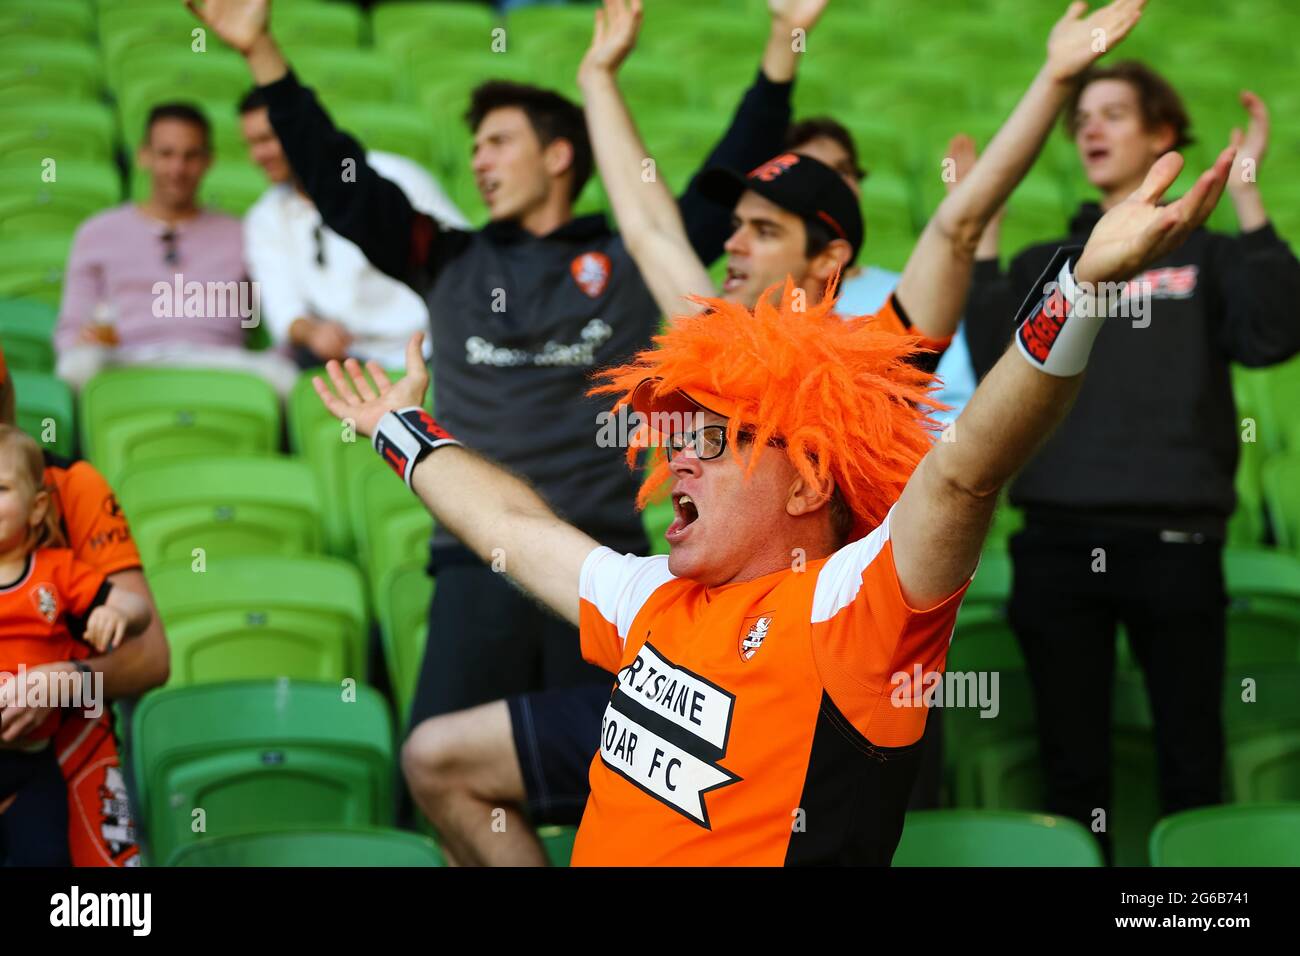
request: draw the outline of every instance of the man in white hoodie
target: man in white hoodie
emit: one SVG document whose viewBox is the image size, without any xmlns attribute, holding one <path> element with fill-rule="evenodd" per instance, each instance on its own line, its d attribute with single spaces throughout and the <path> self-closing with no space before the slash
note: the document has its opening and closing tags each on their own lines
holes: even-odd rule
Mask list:
<svg viewBox="0 0 1300 956">
<path fill-rule="evenodd" d="M 400 368 L 406 341 L 413 332 L 428 328 L 428 312 L 424 301 L 408 287 L 375 268 L 356 245 L 324 225 L 314 204 L 298 185 L 271 124 L 259 93 L 254 89 L 240 102 L 241 127 L 254 162 L 261 166 L 273 184 L 248 211 L 244 220 L 245 253 L 249 275 L 259 283 L 263 313 L 273 343 L 286 344 L 299 367 L 308 368 L 350 356 Z M 414 206 L 448 227 L 467 228 L 467 220 L 428 173 L 414 161 L 393 154 L 371 151 L 366 154 L 369 164 L 400 187 Z"/>
</svg>

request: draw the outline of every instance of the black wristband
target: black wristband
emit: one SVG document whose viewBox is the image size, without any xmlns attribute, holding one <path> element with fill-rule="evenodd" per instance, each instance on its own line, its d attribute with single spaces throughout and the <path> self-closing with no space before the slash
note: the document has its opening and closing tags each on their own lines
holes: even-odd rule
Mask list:
<svg viewBox="0 0 1300 956">
<path fill-rule="evenodd" d="M 384 460 L 410 487 L 414 466 L 434 449 L 448 445 L 462 445 L 442 428 L 425 409 L 414 406 L 387 413 L 381 420 L 372 439 L 373 446 Z"/>
</svg>

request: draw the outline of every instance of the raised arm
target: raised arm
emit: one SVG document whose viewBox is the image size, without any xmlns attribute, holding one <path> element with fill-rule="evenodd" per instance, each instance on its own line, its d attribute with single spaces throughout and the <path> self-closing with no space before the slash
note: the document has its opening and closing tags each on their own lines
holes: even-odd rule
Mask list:
<svg viewBox="0 0 1300 956">
<path fill-rule="evenodd" d="M 642 16 L 641 0 L 604 0 L 604 9 L 597 9 L 592 43 L 579 68 L 578 81 L 584 96 L 586 120 L 597 166 L 622 237 L 659 307 L 667 315 L 700 308 L 683 299 L 688 294 L 710 294 L 714 291 L 707 270 L 691 247 L 678 206 L 662 178 L 648 173 L 646 149 L 615 80 L 617 70 L 635 44 Z"/>
<path fill-rule="evenodd" d="M 943 339 L 953 334 L 964 306 L 977 246 L 987 225 L 1032 165 L 1079 76 L 1099 56 L 1119 43 L 1138 21 L 1146 0 L 1116 0 L 1085 18 L 1086 2 L 1073 2 L 1049 35 L 1047 58 L 1023 97 L 965 178 L 946 196 L 927 224 L 906 265 L 896 291 L 915 327 L 930 338 Z"/>
<path fill-rule="evenodd" d="M 692 247 L 702 262 L 709 265 L 722 255 L 725 243 L 734 230 L 731 210 L 701 195 L 698 185 L 700 175 L 709 168 L 719 166 L 742 170 L 755 168 L 783 151 L 792 116 L 791 99 L 794 79 L 807 36 L 823 12 L 829 0 L 767 0 L 771 22 L 759 72 L 754 82 L 745 92 L 727 129 L 696 172 L 679 200 L 679 206 Z"/>
<path fill-rule="evenodd" d="M 928 608 L 949 596 L 970 576 L 978 559 L 1000 489 L 1027 461 L 1067 411 L 1080 386 L 1084 364 L 1103 317 L 1095 316 L 1097 283 L 1124 281 L 1172 250 L 1209 215 L 1222 192 L 1235 152 L 1229 147 L 1184 197 L 1162 208 L 1155 205 L 1183 167 L 1177 153 L 1165 154 L 1152 168 L 1141 187 L 1102 218 L 1076 262 L 1044 278 L 1046 289 L 1036 289 L 1015 342 L 983 381 L 953 426 L 952 440 L 939 441 L 919 464 L 895 507 L 891 527 L 896 565 L 906 598 L 915 608 Z"/>
<path fill-rule="evenodd" d="M 497 465 L 455 444 L 446 444 L 424 455 L 409 472 L 409 484 L 431 514 L 481 559 L 519 584 L 523 589 L 571 623 L 578 624 L 580 571 L 587 556 L 599 545 L 595 540 L 559 518 L 527 483 Z M 407 344 L 405 377 L 392 384 L 380 366 L 372 361 L 365 365 L 376 385 L 372 389 L 356 359 L 347 359 L 342 367 L 333 360 L 326 367 L 334 392 L 317 376 L 312 382 L 327 409 L 339 419 L 355 421 L 358 432 L 372 438 L 378 430 L 398 425 L 387 413 L 422 406 L 429 377 L 421 356 L 422 333 L 415 334 Z M 387 450 L 384 456 L 395 469 L 402 456 Z"/>
<path fill-rule="evenodd" d="M 269 0 L 184 0 L 187 7 L 219 37 L 244 56 L 254 80 L 266 98 L 270 120 L 298 181 L 321 213 L 322 219 L 336 232 L 354 242 L 377 268 L 399 280 L 420 287 L 425 273 L 437 266 L 440 230 L 434 219 L 415 210 L 399 186 L 383 178 L 367 162 L 364 146 L 335 126 L 312 92 L 299 84 L 269 31 Z"/>
</svg>

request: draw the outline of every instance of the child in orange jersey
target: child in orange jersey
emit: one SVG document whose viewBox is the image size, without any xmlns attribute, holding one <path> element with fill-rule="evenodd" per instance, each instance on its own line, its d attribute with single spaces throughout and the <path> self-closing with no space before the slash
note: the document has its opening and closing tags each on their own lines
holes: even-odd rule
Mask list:
<svg viewBox="0 0 1300 956">
<path fill-rule="evenodd" d="M 27 667 L 76 658 L 79 640 L 102 654 L 148 626 L 151 614 L 147 603 L 134 594 L 108 584 L 102 573 L 76 560 L 64 545 L 50 491 L 43 482 L 44 462 L 38 443 L 15 427 L 0 424 L 0 860 L 9 865 L 68 865 L 66 790 L 50 740 L 59 724 L 58 710 L 21 740 L 11 739 L 4 722 L 5 710 L 32 694 L 44 694 L 51 704 L 91 706 L 94 688 L 83 683 L 84 672 L 71 681 L 39 686 L 24 673 Z"/>
</svg>

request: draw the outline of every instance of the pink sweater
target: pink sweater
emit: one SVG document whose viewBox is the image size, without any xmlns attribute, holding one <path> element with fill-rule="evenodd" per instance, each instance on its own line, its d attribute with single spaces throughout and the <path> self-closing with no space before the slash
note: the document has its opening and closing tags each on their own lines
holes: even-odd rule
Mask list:
<svg viewBox="0 0 1300 956">
<path fill-rule="evenodd" d="M 163 238 L 169 227 L 143 214 L 134 203 L 127 203 L 92 217 L 79 227 L 70 253 L 55 338 L 58 350 L 77 344 L 79 329 L 89 321 L 107 321 L 115 325 L 120 345 L 127 347 L 156 344 L 243 347 L 245 333 L 240 316 L 254 300 L 245 278 L 240 220 L 209 210 L 171 228 L 175 238 L 170 244 Z M 169 245 L 175 249 L 174 264 L 165 261 Z"/>
</svg>

